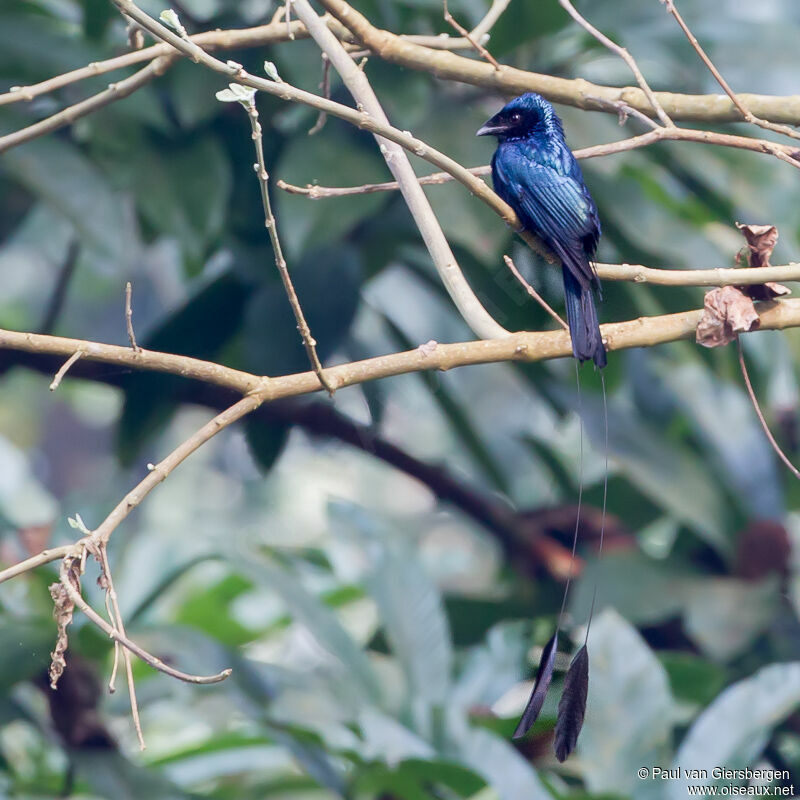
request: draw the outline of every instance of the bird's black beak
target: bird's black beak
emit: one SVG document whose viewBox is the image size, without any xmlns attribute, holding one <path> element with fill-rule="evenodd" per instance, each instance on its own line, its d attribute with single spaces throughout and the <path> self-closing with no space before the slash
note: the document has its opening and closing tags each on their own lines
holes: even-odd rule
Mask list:
<svg viewBox="0 0 800 800">
<path fill-rule="evenodd" d="M 476 132 L 476 136 L 497 135 L 501 134 L 507 130 L 507 126 L 499 119 L 499 115 L 496 115 L 491 118 Z"/>
</svg>

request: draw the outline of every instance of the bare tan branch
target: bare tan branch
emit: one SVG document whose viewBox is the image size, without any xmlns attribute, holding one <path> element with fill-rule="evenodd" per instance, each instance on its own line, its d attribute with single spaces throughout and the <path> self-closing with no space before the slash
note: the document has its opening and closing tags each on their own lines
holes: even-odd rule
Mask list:
<svg viewBox="0 0 800 800">
<path fill-rule="evenodd" d="M 667 10 L 674 18 L 692 46 L 733 104 L 746 121 L 759 127 L 783 134 L 794 139 L 800 139 L 800 133 L 786 125 L 776 124 L 756 116 L 733 90 L 716 67 L 688 26 L 678 11 L 673 0 L 661 0 Z"/>
<path fill-rule="evenodd" d="M 608 49 L 616 54 L 625 61 L 633 74 L 639 87 L 646 97 L 654 113 L 661 121 L 664 126 L 670 127 L 674 124 L 647 82 L 638 65 L 627 49 L 614 42 L 590 23 L 577 11 L 569 0 L 559 0 L 560 4 L 575 21 Z"/>
<path fill-rule="evenodd" d="M 0 348 L 68 357 L 78 348 L 84 351 L 83 360 L 171 373 L 200 380 L 212 375 L 210 382 L 246 395 L 243 399 L 211 421 L 157 466 L 119 505 L 111 517 L 96 531 L 113 529 L 166 475 L 219 430 L 244 416 L 262 403 L 319 391 L 323 388 L 314 371 L 271 378 L 264 378 L 195 359 L 145 350 L 135 354 L 130 348 L 67 338 L 0 330 Z M 571 356 L 570 338 L 562 331 L 515 333 L 501 339 L 444 344 L 440 343 L 430 351 L 420 352 L 419 348 L 329 367 L 326 371 L 338 388 L 416 371 L 446 370 L 462 366 L 509 361 L 533 362 Z M 693 337 L 703 310 L 696 310 L 604 324 L 601 329 L 609 350 L 649 346 Z M 761 329 L 782 329 L 800 326 L 800 299 L 783 299 L 757 304 Z M 758 272 L 763 278 L 752 283 L 763 282 L 777 267 L 720 271 L 734 273 Z M 16 565 L 14 575 L 25 570 Z M 794 265 L 795 275 L 800 271 L 800 265 Z M 669 274 L 669 270 L 652 270 Z M 7 579 L 2 571 L 0 581 Z"/>
<path fill-rule="evenodd" d="M 54 548 L 49 548 L 31 557 L 17 563 L 0 571 L 0 583 L 7 581 L 27 572 L 35 569 L 48 563 L 62 559 L 75 553 L 75 545 L 66 545 Z"/>
<path fill-rule="evenodd" d="M 320 0 L 322 6 L 351 31 L 356 38 L 384 60 L 410 68 L 430 73 L 441 79 L 470 84 L 508 95 L 515 95 L 530 91 L 540 93 L 551 101 L 593 111 L 609 111 L 592 98 L 601 98 L 607 101 L 622 101 L 648 116 L 655 114 L 647 95 L 638 87 L 614 87 L 598 85 L 582 79 L 566 79 L 518 69 L 504 65 L 498 71 L 486 63 L 445 51 L 435 51 L 371 25 L 366 18 L 344 0 Z M 709 123 L 740 121 L 742 115 L 726 95 L 690 95 L 671 92 L 654 92 L 657 101 L 672 120 L 690 120 Z M 800 95 L 781 97 L 740 93 L 739 97 L 758 117 L 788 124 L 800 124 Z"/>
<path fill-rule="evenodd" d="M 496 70 L 500 69 L 500 65 L 497 61 L 478 39 L 472 36 L 470 32 L 457 22 L 448 9 L 447 0 L 443 0 L 444 20 L 454 28 L 473 48 L 480 56 L 493 65 Z"/>
<path fill-rule="evenodd" d="M 106 90 L 66 108 L 45 119 L 9 134 L 0 137 L 0 153 L 18 145 L 72 124 L 77 120 L 131 94 L 155 78 L 164 73 L 174 59 L 174 55 L 164 55 L 157 58 L 133 75 L 109 86 Z"/>
</svg>

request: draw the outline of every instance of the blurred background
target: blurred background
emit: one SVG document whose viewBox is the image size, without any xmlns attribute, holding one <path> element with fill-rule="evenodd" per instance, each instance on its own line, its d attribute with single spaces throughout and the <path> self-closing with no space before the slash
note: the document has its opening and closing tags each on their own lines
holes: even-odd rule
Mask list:
<svg viewBox="0 0 800 800">
<path fill-rule="evenodd" d="M 769 448 L 744 390 L 733 347 L 706 350 L 684 343 L 612 354 L 608 368 L 608 523 L 604 557 L 596 559 L 605 460 L 599 378 L 584 367 L 579 401 L 572 361 L 469 367 L 442 374 L 409 375 L 273 405 L 211 441 L 175 472 L 111 538 L 110 558 L 129 636 L 175 666 L 197 674 L 233 667 L 233 677 L 216 686 L 189 687 L 137 663 L 135 671 L 147 751 L 139 753 L 123 681 L 113 696 L 105 690 L 113 655 L 107 639 L 77 614 L 59 693 L 49 692 L 45 676 L 56 633 L 48 587 L 57 571 L 46 567 L 0 586 L 0 795 L 18 798 L 475 798 L 684 798 L 685 784 L 638 779 L 639 767 L 767 766 L 787 771 L 786 787 L 800 767 L 799 488 Z M 0 326 L 125 345 L 124 286 L 132 280 L 135 329 L 141 344 L 274 376 L 308 369 L 265 234 L 246 113 L 214 98 L 225 81 L 192 63 L 178 62 L 163 78 L 65 129 L 0 156 Z M 5 564 L 76 538 L 66 519 L 77 512 L 93 528 L 154 463 L 232 400 L 224 392 L 174 378 L 78 363 L 55 393 L 46 390 L 59 362 L 6 351 L 0 355 L 0 554 Z M 439 283 L 400 196 L 390 193 L 315 201 L 273 189 L 278 225 L 297 290 L 326 364 L 335 364 L 439 341 L 472 339 Z M 693 144 L 667 143 L 581 163 L 604 224 L 601 260 L 680 268 L 732 266 L 743 242 L 733 222 L 775 224 L 781 233 L 774 264 L 797 258 L 797 172 L 774 158 Z M 126 50 L 125 25 L 107 0 L 4 0 L 0 9 L 0 90 L 30 84 Z M 560 276 L 530 254 L 493 213 L 456 184 L 426 189 L 463 269 L 495 318 L 514 331 L 553 327 L 503 268 L 507 252 L 551 304 L 561 308 Z M 788 0 L 683 2 L 679 8 L 728 81 L 738 92 L 796 93 L 800 6 Z M 558 691 L 553 691 L 529 739 L 509 740 L 561 603 L 581 473 L 585 487 L 578 568 L 554 684 L 557 690 L 597 586 L 588 713 L 577 754 L 558 765 L 550 749 Z M 470 166 L 488 163 L 493 145 L 473 133 L 505 98 L 370 59 L 365 69 L 392 121 Z M 313 137 L 314 111 L 258 96 L 272 181 L 342 186 L 389 179 L 372 137 L 331 118 Z M 487 45 L 498 59 L 529 70 L 617 85 L 631 84 L 626 66 L 571 22 L 555 0 L 512 0 Z M 697 94 L 719 90 L 659 1 L 580 2 L 588 20 L 631 50 L 654 88 Z M 742 340 L 756 390 L 779 442 L 796 460 L 799 335 L 791 331 L 749 334 Z M 601 318 L 610 321 L 700 307 L 703 290 L 616 283 L 605 287 Z M 262 24 L 277 10 L 271 0 L 184 0 L 174 7 L 190 32 Z M 312 41 L 227 53 L 258 74 L 266 57 L 296 86 L 317 92 L 322 62 Z M 375 25 L 406 33 L 447 33 L 438 0 L 363 0 L 356 5 Z M 25 103 L 0 106 L 0 133 L 9 133 L 106 87 L 116 72 Z M 620 129 L 614 116 L 559 108 L 573 149 L 639 133 L 635 120 Z M 450 9 L 469 28 L 486 13 L 485 0 L 451 0 Z M 90 566 L 84 591 L 96 609 L 104 606 Z M 333 99 L 352 102 L 334 76 Z M 156 16 L 164 6 L 148 0 L 141 6 Z"/>
</svg>

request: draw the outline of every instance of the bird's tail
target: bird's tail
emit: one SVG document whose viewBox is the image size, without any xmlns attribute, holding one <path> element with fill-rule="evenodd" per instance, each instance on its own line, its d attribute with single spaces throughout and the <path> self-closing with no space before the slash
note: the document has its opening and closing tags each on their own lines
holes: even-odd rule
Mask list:
<svg viewBox="0 0 800 800">
<path fill-rule="evenodd" d="M 563 279 L 565 294 L 568 326 L 569 326 L 574 356 L 582 362 L 591 359 L 598 368 L 605 368 L 607 361 L 606 352 L 602 339 L 592 289 L 581 285 L 567 267 L 562 266 Z"/>
</svg>

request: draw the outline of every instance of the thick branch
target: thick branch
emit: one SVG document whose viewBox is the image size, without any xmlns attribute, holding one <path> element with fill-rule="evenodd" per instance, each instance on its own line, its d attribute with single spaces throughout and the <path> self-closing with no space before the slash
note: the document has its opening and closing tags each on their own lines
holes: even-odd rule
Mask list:
<svg viewBox="0 0 800 800">
<path fill-rule="evenodd" d="M 434 36 L 397 35 L 384 31 L 378 31 L 387 36 L 388 45 L 378 54 L 387 60 L 420 70 L 434 73 L 439 77 L 485 87 L 510 95 L 530 91 L 539 92 L 552 101 L 595 111 L 611 111 L 613 104 L 622 100 L 641 112 L 652 114 L 644 94 L 639 88 L 602 86 L 580 79 L 565 79 L 502 66 L 497 75 L 472 59 L 456 56 L 452 59 L 438 57 L 437 51 L 469 47 L 469 42 L 444 35 Z M 161 43 L 88 65 L 33 85 L 13 87 L 9 92 L 0 95 L 0 105 L 29 100 L 75 82 L 141 63 L 172 52 L 170 45 Z M 655 92 L 655 96 L 673 120 L 715 123 L 740 121 L 741 115 L 731 100 L 723 95 L 693 95 L 669 92 Z M 192 41 L 206 50 L 244 49 L 288 40 L 287 25 L 282 21 L 245 29 L 209 31 L 191 36 Z M 800 95 L 777 96 L 740 93 L 736 96 L 753 114 L 765 119 L 800 126 Z M 308 33 L 299 21 L 291 21 L 291 32 L 294 39 L 308 38 Z M 470 34 L 480 41 L 486 32 L 480 23 Z M 341 39 L 346 36 L 333 19 L 327 22 Z M 411 46 L 408 51 L 397 52 L 394 39 Z M 492 6 L 498 16 L 507 4 L 505 0 Z M 485 20 L 491 26 L 497 19 L 491 9 Z"/>
<path fill-rule="evenodd" d="M 654 111 L 644 92 L 638 87 L 613 87 L 594 84 L 582 79 L 567 79 L 526 71 L 503 65 L 496 71 L 492 65 L 446 51 L 434 51 L 404 39 L 388 31 L 375 28 L 357 11 L 342 0 L 320 0 L 321 4 L 343 24 L 366 46 L 383 59 L 409 68 L 431 73 L 442 79 L 457 81 L 490 89 L 511 96 L 531 91 L 540 93 L 551 101 L 595 111 L 610 111 L 594 98 L 612 103 L 622 101 L 648 116 L 654 116 Z M 712 123 L 741 121 L 741 116 L 729 97 L 722 95 L 691 95 L 667 92 L 654 92 L 655 96 L 663 109 L 674 120 L 691 120 Z M 779 97 L 766 95 L 738 94 L 739 99 L 757 116 L 775 122 L 800 125 L 800 95 Z"/>
<path fill-rule="evenodd" d="M 316 392 L 323 387 L 313 371 L 272 378 L 261 377 L 191 358 L 143 350 L 137 353 L 126 347 L 99 344 L 80 340 L 0 330 L 0 348 L 68 357 L 79 348 L 83 351 L 82 361 L 94 361 L 176 374 L 209 382 L 247 395 L 246 399 L 255 404 L 237 410 L 238 418 L 264 402 Z M 502 339 L 440 344 L 329 367 L 325 370 L 338 388 L 407 373 L 429 370 L 446 370 L 461 366 L 509 361 L 533 362 L 571 356 L 572 352 L 568 334 L 562 331 L 516 333 Z M 703 312 L 698 309 L 668 315 L 645 317 L 624 322 L 603 324 L 601 329 L 608 350 L 617 350 L 650 346 L 694 337 L 697 324 Z M 761 329 L 780 329 L 800 327 L 800 298 L 757 303 Z M 157 470 L 147 478 L 154 485 L 161 479 Z M 138 504 L 140 496 L 122 502 Z M 190 453 L 184 452 L 177 459 L 177 464 Z M 219 423 L 212 421 L 207 427 L 215 428 Z"/>
</svg>

